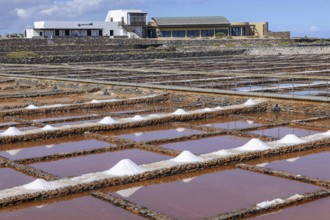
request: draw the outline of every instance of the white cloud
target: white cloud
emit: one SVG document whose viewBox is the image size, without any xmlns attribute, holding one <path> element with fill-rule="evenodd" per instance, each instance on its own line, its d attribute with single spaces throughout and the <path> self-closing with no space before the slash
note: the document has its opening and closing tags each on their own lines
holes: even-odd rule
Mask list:
<svg viewBox="0 0 330 220">
<path fill-rule="evenodd" d="M 15 12 L 18 17 L 24 19 L 29 18 L 33 12 L 33 10 L 19 8 L 15 8 Z"/>
</svg>

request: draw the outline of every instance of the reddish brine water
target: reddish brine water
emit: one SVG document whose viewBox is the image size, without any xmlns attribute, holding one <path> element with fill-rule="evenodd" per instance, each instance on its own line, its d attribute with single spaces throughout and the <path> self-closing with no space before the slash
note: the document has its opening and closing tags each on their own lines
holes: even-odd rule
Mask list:
<svg viewBox="0 0 330 220">
<path fill-rule="evenodd" d="M 299 137 L 302 137 L 311 135 L 319 133 L 320 133 L 323 131 L 300 128 L 290 127 L 286 127 L 280 126 L 282 127 L 278 127 L 260 130 L 253 131 L 249 132 L 255 134 L 259 135 L 272 137 L 277 138 L 282 138 L 287 135 L 290 134 L 294 134 Z"/>
<path fill-rule="evenodd" d="M 170 159 L 171 157 L 146 151 L 133 149 L 134 150 L 125 150 L 114 152 L 110 152 L 98 154 L 77 157 L 73 158 L 58 160 L 54 161 L 31 164 L 31 166 L 55 175 L 62 177 L 74 176 L 78 176 L 84 174 L 103 171 L 110 169 L 122 159 L 130 159 L 137 164 L 142 164 L 160 161 L 163 160 Z"/>
<path fill-rule="evenodd" d="M 209 217 L 217 216 L 218 214 L 248 207 L 267 200 L 272 200 L 278 198 L 285 198 L 294 195 L 317 190 L 319 187 L 302 183 L 251 172 L 235 169 L 198 176 L 172 182 L 150 185 L 135 189 L 125 193 L 124 196 L 117 192 L 113 192 L 112 194 L 126 199 L 130 201 L 178 219 L 199 219 Z"/>
<path fill-rule="evenodd" d="M 39 157 L 53 154 L 71 152 L 86 150 L 107 147 L 114 145 L 106 142 L 105 142 L 92 139 L 88 140 L 84 140 L 82 136 L 82 141 L 71 141 L 59 143 L 53 143 L 49 142 L 45 145 L 33 145 L 33 142 L 29 147 L 19 148 L 8 148 L 5 150 L 0 151 L 0 156 L 2 156 L 13 160 L 26 158 Z M 15 145 L 11 146 L 15 147 Z"/>
<path fill-rule="evenodd" d="M 0 190 L 1 190 L 18 186 L 26 184 L 35 180 L 35 178 L 26 175 L 13 169 L 7 168 L 0 168 Z M 0 215 L 1 217 L 1 213 Z"/>
<path fill-rule="evenodd" d="M 120 220 L 134 219 L 139 220 L 144 218 L 127 211 L 123 209 L 112 205 L 108 203 L 90 196 L 84 196 L 84 197 L 68 200 L 56 202 L 49 204 L 43 205 L 39 205 L 32 207 L 21 208 L 16 210 L 10 210 L 6 211 L 6 209 L 0 210 L 1 220 L 16 220 L 20 219 L 35 220 L 64 220 L 68 219 L 85 220 L 95 219 L 100 220 L 107 220 L 111 219 Z"/>
<path fill-rule="evenodd" d="M 248 138 L 244 138 L 235 136 L 225 135 L 226 136 L 221 136 L 206 138 L 201 139 L 182 142 L 173 143 L 162 145 L 162 147 L 180 151 L 188 150 L 195 154 L 203 154 L 212 152 L 217 151 L 223 149 L 238 147 L 243 145 L 249 141 L 250 139 Z"/>
</svg>

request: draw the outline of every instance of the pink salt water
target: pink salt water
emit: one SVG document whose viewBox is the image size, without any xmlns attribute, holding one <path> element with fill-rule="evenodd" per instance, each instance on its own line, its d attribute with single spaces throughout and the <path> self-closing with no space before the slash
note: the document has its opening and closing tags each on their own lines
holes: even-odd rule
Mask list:
<svg viewBox="0 0 330 220">
<path fill-rule="evenodd" d="M 125 150 L 114 152 L 110 152 L 98 154 L 84 156 L 47 162 L 31 164 L 31 166 L 36 168 L 47 172 L 61 177 L 76 176 L 89 173 L 105 171 L 111 168 L 118 163 L 121 159 L 129 159 L 139 165 L 164 160 L 170 159 L 172 157 L 167 156 L 146 151 L 133 149 L 134 150 Z"/>
<path fill-rule="evenodd" d="M 329 170 L 330 162 L 330 152 L 322 152 L 324 153 L 319 153 L 308 155 L 309 156 L 297 157 L 288 159 L 269 163 L 266 167 L 267 168 L 268 168 L 285 171 L 298 174 L 312 177 L 319 178 L 326 180 L 330 180 L 330 174 Z"/>
<path fill-rule="evenodd" d="M 82 137 L 80 137 L 81 140 L 77 140 L 78 138 L 74 138 L 75 141 L 69 139 L 68 138 L 66 142 L 65 139 L 58 139 L 62 142 L 59 142 L 56 140 L 47 141 L 47 144 L 43 145 L 39 145 L 40 143 L 35 144 L 32 142 L 27 146 L 20 148 L 12 148 L 18 145 L 6 145 L 4 149 L 3 147 L 0 152 L 0 156 L 2 156 L 12 160 L 27 158 L 38 157 L 43 156 L 60 153 L 72 152 L 85 150 L 101 148 L 105 147 L 114 146 L 114 145 L 106 142 L 100 141 L 93 139 L 86 140 Z"/>
<path fill-rule="evenodd" d="M 26 184 L 35 180 L 35 178 L 26 175 L 20 172 L 10 168 L 0 168 L 0 190 L 1 190 L 18 186 Z M 0 215 L 1 217 L 1 213 Z"/>
<path fill-rule="evenodd" d="M 259 135 L 273 137 L 278 138 L 282 138 L 288 134 L 294 134 L 299 137 L 302 137 L 312 135 L 317 133 L 321 133 L 323 131 L 309 129 L 307 128 L 289 127 L 288 125 L 287 127 L 281 126 L 282 127 L 278 127 L 260 130 L 252 131 L 249 133 L 253 133 Z"/>
<path fill-rule="evenodd" d="M 89 196 L 84 196 L 84 197 L 68 200 L 56 202 L 50 204 L 42 205 L 31 207 L 25 207 L 15 210 L 9 210 L 4 209 L 0 211 L 1 220 L 33 219 L 34 220 L 60 220 L 71 219 L 88 220 L 93 219 L 104 220 L 113 219 L 120 220 L 135 219 L 139 220 L 144 218 L 127 211 L 121 208 L 114 206 L 109 203 L 103 201 Z"/>
<path fill-rule="evenodd" d="M 231 148 L 238 147 L 243 145 L 250 140 L 249 138 L 245 138 L 234 136 L 228 135 L 224 135 L 226 136 L 221 136 L 206 138 L 201 139 L 197 140 L 192 140 L 190 141 L 173 143 L 162 145 L 162 147 L 180 151 L 188 150 L 195 154 L 203 154 L 218 151 L 218 150 Z"/>
<path fill-rule="evenodd" d="M 222 118 L 214 119 L 202 120 L 194 122 L 191 124 L 202 125 L 216 128 L 227 129 L 241 129 L 259 126 L 263 124 L 258 122 L 257 122 L 252 119 L 246 120 L 239 120 L 236 118 L 232 118 L 228 117 L 230 118 Z"/>
<path fill-rule="evenodd" d="M 294 195 L 317 190 L 319 187 L 298 182 L 291 181 L 284 179 L 236 169 L 234 170 L 229 170 L 197 176 L 184 180 L 179 180 L 172 182 L 150 185 L 140 188 L 128 196 L 124 197 L 125 199 L 177 219 L 198 219 L 217 216 L 218 214 L 248 207 L 255 204 L 268 200 L 272 200 L 278 198 L 285 198 Z M 121 197 L 118 193 L 112 192 L 111 194 Z"/>
</svg>

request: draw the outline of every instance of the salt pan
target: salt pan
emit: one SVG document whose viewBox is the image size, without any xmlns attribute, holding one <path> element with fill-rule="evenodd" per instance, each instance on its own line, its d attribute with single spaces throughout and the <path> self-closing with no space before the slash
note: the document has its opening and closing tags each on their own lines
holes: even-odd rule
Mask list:
<svg viewBox="0 0 330 220">
<path fill-rule="evenodd" d="M 184 151 L 176 157 L 172 159 L 171 160 L 171 161 L 179 163 L 188 163 L 199 162 L 203 161 L 203 160 L 195 155 L 189 151 Z"/>
<path fill-rule="evenodd" d="M 176 111 L 171 114 L 176 115 L 183 115 L 188 113 L 184 110 L 182 109 L 181 109 L 177 109 Z"/>
<path fill-rule="evenodd" d="M 307 141 L 303 140 L 295 135 L 293 134 L 289 134 L 287 135 L 278 141 L 279 143 L 286 144 L 300 144 L 305 142 Z"/>
<path fill-rule="evenodd" d="M 39 109 L 39 107 L 34 105 L 30 105 L 25 108 L 27 109 Z"/>
<path fill-rule="evenodd" d="M 42 130 L 49 130 L 47 131 L 51 130 L 55 130 L 59 129 L 50 125 L 47 125 L 43 127 Z"/>
<path fill-rule="evenodd" d="M 109 116 L 108 116 L 106 117 L 105 117 L 100 121 L 97 123 L 104 124 L 113 124 L 118 122 Z"/>
<path fill-rule="evenodd" d="M 24 133 L 22 132 L 16 128 L 14 127 L 9 127 L 7 130 L 2 133 L 2 135 L 20 135 Z"/>
<path fill-rule="evenodd" d="M 266 150 L 271 148 L 268 145 L 262 141 L 258 139 L 254 138 L 255 139 L 252 139 L 247 143 L 244 145 L 240 147 L 236 148 L 237 150 L 246 151 L 253 151 Z"/>
<path fill-rule="evenodd" d="M 134 175 L 144 172 L 145 170 L 139 166 L 129 159 L 123 159 L 110 169 L 104 172 L 105 174 L 117 176 Z"/>
</svg>

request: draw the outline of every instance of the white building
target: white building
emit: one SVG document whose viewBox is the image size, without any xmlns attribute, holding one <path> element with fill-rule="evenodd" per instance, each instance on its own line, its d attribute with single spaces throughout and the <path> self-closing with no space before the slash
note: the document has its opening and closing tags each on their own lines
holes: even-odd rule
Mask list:
<svg viewBox="0 0 330 220">
<path fill-rule="evenodd" d="M 77 37 L 81 36 L 83 37 L 92 36 L 96 37 L 101 36 L 117 37 L 121 37 L 136 38 L 145 37 L 146 22 L 146 18 L 147 14 L 140 10 L 110 10 L 104 22 L 86 21 L 67 22 L 55 21 L 40 21 L 34 22 L 34 28 L 26 28 L 25 33 L 26 38 L 43 37 Z"/>
</svg>

